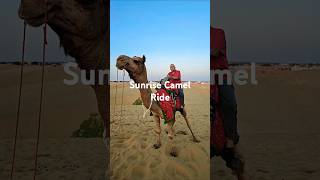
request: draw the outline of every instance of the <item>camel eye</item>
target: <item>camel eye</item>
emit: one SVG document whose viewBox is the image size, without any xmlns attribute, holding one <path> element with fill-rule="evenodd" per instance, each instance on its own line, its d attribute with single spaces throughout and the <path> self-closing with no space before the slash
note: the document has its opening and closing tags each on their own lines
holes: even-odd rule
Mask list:
<svg viewBox="0 0 320 180">
<path fill-rule="evenodd" d="M 134 60 L 134 61 L 136 64 L 140 62 L 138 60 Z"/>
</svg>

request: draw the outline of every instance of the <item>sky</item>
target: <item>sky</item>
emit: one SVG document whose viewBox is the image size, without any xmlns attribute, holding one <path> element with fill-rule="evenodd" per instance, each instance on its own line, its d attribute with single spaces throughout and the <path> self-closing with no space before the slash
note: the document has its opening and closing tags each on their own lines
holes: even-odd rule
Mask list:
<svg viewBox="0 0 320 180">
<path fill-rule="evenodd" d="M 6 0 L 1 2 L 0 11 L 1 32 L 0 35 L 0 62 L 9 61 L 20 61 L 21 57 L 22 40 L 23 30 L 23 22 L 18 16 L 18 11 L 20 0 Z M 41 27 L 36 28 L 28 26 L 27 28 L 26 47 L 26 61 L 41 61 L 42 55 L 42 47 L 43 33 Z M 48 36 L 47 57 L 47 61 L 53 61 L 60 62 L 71 61 L 75 62 L 73 58 L 65 56 L 63 49 L 60 46 L 59 40 L 56 34 L 48 27 Z"/>
<path fill-rule="evenodd" d="M 287 63 L 291 62 L 296 63 L 306 63 L 315 62 L 320 63 L 320 13 L 319 9 L 320 5 L 320 0 L 246 0 L 211 0 L 211 25 L 217 27 L 223 28 L 226 34 L 229 60 L 235 62 L 243 61 L 248 62 L 270 62 Z"/>
<path fill-rule="evenodd" d="M 211 4 L 211 25 L 224 28 L 227 38 L 228 53 L 229 61 L 237 62 L 241 61 L 258 62 L 273 62 L 284 63 L 293 62 L 298 63 L 315 62 L 320 63 L 320 22 L 319 0 L 270 0 L 266 1 L 248 0 L 214 0 Z M 21 53 L 23 22 L 19 19 L 17 14 L 19 5 L 19 0 L 6 0 L 1 2 L 0 11 L 1 30 L 0 37 L 0 61 L 20 61 Z M 170 21 L 169 14 L 174 18 L 186 19 L 189 22 L 187 30 L 192 29 L 191 25 L 202 23 L 192 16 L 193 12 L 208 13 L 208 8 L 203 12 L 196 9 L 200 9 L 201 3 L 197 4 L 191 0 L 178 0 L 184 4 L 175 7 L 182 9 L 184 7 L 189 8 L 191 12 L 177 13 L 172 12 L 174 7 L 161 9 L 166 13 L 159 12 L 161 8 L 151 10 L 146 7 L 151 5 L 147 0 L 139 2 L 147 6 L 140 6 L 126 7 L 127 11 L 131 13 L 129 19 L 122 19 L 126 11 L 114 12 L 113 16 L 118 20 L 130 20 L 130 17 L 135 17 L 135 22 L 145 29 L 151 29 L 153 26 L 146 25 L 142 26 L 143 18 L 138 14 L 149 13 L 148 15 L 157 14 L 161 15 L 154 20 L 163 20 L 162 25 L 157 28 L 166 32 L 170 29 L 163 26 L 165 20 L 169 19 L 168 22 L 174 25 L 179 25 L 179 21 Z M 118 53 L 112 54 L 114 59 L 118 54 L 139 55 L 146 54 L 148 63 L 156 58 L 166 61 L 162 73 L 168 70 L 165 66 L 168 62 L 172 62 L 173 58 L 177 59 L 172 53 L 179 43 L 170 41 L 165 37 L 156 42 L 144 50 L 135 50 L 124 52 L 119 49 Z M 42 28 L 36 28 L 28 27 L 27 34 L 26 60 L 30 61 L 41 61 Z M 65 56 L 62 48 L 60 48 L 58 37 L 49 28 L 48 39 L 47 57 L 48 61 L 74 61 L 73 58 Z M 185 48 L 184 53 L 178 53 L 180 58 L 189 59 L 193 59 L 188 61 L 193 66 L 182 67 L 187 63 L 181 62 L 177 63 L 178 68 L 182 69 L 183 76 L 188 75 L 188 68 L 192 70 L 200 70 L 202 66 L 198 62 L 200 57 L 194 57 L 201 47 L 198 45 L 191 57 L 190 48 L 186 47 L 189 43 L 181 41 Z M 128 25 L 131 32 L 135 33 L 131 38 L 137 40 L 136 47 L 146 47 L 146 40 L 142 40 L 132 27 L 139 28 L 133 23 L 128 22 L 121 27 Z M 171 48 L 163 54 L 158 51 L 151 52 L 151 48 L 156 49 L 161 49 L 161 46 L 155 46 L 165 41 L 169 43 L 166 44 Z M 173 3 L 169 0 L 157 1 L 153 0 L 156 3 Z M 193 4 L 195 9 L 192 11 L 192 6 L 186 7 L 188 3 Z M 149 72 L 151 76 L 159 74 L 158 72 Z M 182 33 L 192 37 L 189 33 L 181 31 Z M 120 5 L 124 0 L 118 0 Z M 207 4 L 202 2 L 203 7 Z M 160 32 L 157 36 L 162 37 Z M 206 29 L 206 24 L 202 26 Z M 124 30 L 119 29 L 119 33 Z M 119 37 L 119 41 L 124 37 Z M 114 48 L 119 47 L 119 44 Z"/>
<path fill-rule="evenodd" d="M 148 74 L 148 79 L 152 81 L 159 80 L 167 75 L 169 71 L 169 65 L 173 63 L 182 74 L 182 80 L 205 81 L 209 81 L 210 47 L 210 34 L 209 30 L 210 16 L 210 4 L 209 0 L 193 0 L 151 1 L 137 1 L 133 0 L 127 1 L 111 0 L 111 23 L 110 27 L 111 61 L 111 80 L 116 80 L 116 66 L 115 68 L 116 59 L 119 55 L 138 56 L 145 55 Z M 120 73 L 122 78 L 122 71 Z"/>
</svg>

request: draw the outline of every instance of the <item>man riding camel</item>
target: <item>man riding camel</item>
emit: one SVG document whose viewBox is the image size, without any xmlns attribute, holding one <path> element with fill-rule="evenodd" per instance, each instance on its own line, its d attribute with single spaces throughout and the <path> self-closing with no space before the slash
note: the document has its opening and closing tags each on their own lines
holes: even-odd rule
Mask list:
<svg viewBox="0 0 320 180">
<path fill-rule="evenodd" d="M 176 70 L 176 68 L 174 64 L 171 64 L 170 66 L 170 70 L 172 70 L 168 73 L 167 77 L 170 82 L 170 84 L 179 84 L 177 83 L 181 84 L 182 83 L 181 78 L 181 74 L 179 70 Z M 178 95 L 181 99 L 181 107 L 182 109 L 185 105 L 184 104 L 184 95 L 183 88 L 178 88 L 177 91 L 178 91 Z"/>
<path fill-rule="evenodd" d="M 237 145 L 239 141 L 239 135 L 237 129 L 237 107 L 236 98 L 233 85 L 227 83 L 227 75 L 225 74 L 223 78 L 223 82 L 218 82 L 218 76 L 213 77 L 215 83 L 211 85 L 217 87 L 218 90 L 219 104 L 215 103 L 214 92 L 211 91 L 211 101 L 212 111 L 211 117 L 214 122 L 215 116 L 215 111 L 218 105 L 221 110 L 221 116 L 223 123 L 226 140 L 225 147 L 223 151 L 220 155 L 226 161 L 226 165 L 234 171 L 240 171 L 241 175 L 244 167 L 244 162 L 240 159 L 239 154 L 237 151 Z M 211 38 L 210 43 L 210 47 L 211 51 L 210 56 L 211 61 L 210 65 L 210 69 L 214 71 L 217 70 L 228 70 L 227 52 L 225 35 L 224 30 L 215 28 L 210 28 L 210 36 Z M 212 157 L 218 154 L 212 154 L 211 157 Z M 213 149 L 210 151 L 214 151 Z"/>
</svg>

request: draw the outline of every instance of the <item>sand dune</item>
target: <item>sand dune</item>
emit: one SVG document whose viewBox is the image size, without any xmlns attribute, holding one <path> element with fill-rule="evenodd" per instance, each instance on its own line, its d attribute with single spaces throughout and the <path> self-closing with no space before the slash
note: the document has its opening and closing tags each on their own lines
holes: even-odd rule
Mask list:
<svg viewBox="0 0 320 180">
<path fill-rule="evenodd" d="M 155 150 L 152 146 L 155 142 L 155 135 L 153 131 L 155 124 L 152 117 L 148 114 L 143 119 L 143 108 L 139 105 L 131 105 L 139 96 L 139 91 L 136 89 L 129 89 L 127 83 L 125 87 L 122 116 L 121 116 L 121 102 L 122 84 L 119 82 L 118 87 L 117 105 L 114 113 L 115 84 L 112 85 L 111 96 L 111 110 L 112 114 L 111 125 L 111 162 L 112 174 L 111 179 L 117 180 L 128 179 L 132 180 L 137 179 L 157 179 L 161 180 L 170 179 L 209 179 L 210 174 L 209 147 L 209 85 L 198 85 L 194 84 L 191 89 L 185 90 L 186 104 L 187 109 L 193 130 L 200 139 L 202 143 L 194 143 L 185 123 L 182 116 L 178 113 L 177 117 L 176 128 L 177 134 L 174 138 L 178 149 L 179 156 L 175 158 L 168 154 L 169 148 L 167 144 L 168 139 L 165 133 L 162 133 L 162 148 Z M 163 130 L 163 120 L 161 123 Z M 182 134 L 186 131 L 186 135 Z"/>
<path fill-rule="evenodd" d="M 39 150 L 37 179 L 42 180 L 53 180 L 57 179 L 74 180 L 76 179 L 85 180 L 91 179 L 96 180 L 102 180 L 105 176 L 105 156 L 106 152 L 103 144 L 100 138 L 90 139 L 75 138 L 77 139 L 65 138 L 67 139 L 42 139 Z M 14 175 L 14 180 L 28 180 L 33 179 L 34 156 L 35 148 L 35 141 L 31 139 L 18 140 L 17 152 Z M 11 165 L 10 156 L 11 158 L 12 144 L 11 139 L 3 139 L 0 141 L 1 145 L 0 158 L 0 179 L 7 180 L 5 179 L 10 179 Z"/>
<path fill-rule="evenodd" d="M 79 128 L 80 123 L 88 118 L 90 113 L 94 113 L 98 112 L 94 93 L 90 87 L 81 85 L 71 86 L 67 86 L 63 84 L 63 79 L 68 77 L 64 72 L 62 66 L 46 66 L 46 77 L 44 94 L 45 102 L 43 106 L 44 110 L 41 129 L 39 152 L 39 169 L 38 180 L 44 180 L 67 179 L 65 180 L 80 179 L 86 180 L 91 179 L 99 180 L 104 179 L 106 155 L 106 150 L 101 138 L 88 139 L 78 138 L 70 138 L 73 131 Z M 37 124 L 40 84 L 40 78 L 41 70 L 39 66 L 25 66 L 22 106 L 20 125 L 18 134 L 16 163 L 14 175 L 14 179 L 21 180 L 27 180 L 32 179 L 33 175 L 36 130 Z M 3 180 L 9 179 L 11 168 L 12 145 L 15 129 L 16 115 L 18 96 L 19 72 L 19 66 L 13 65 L 0 65 L 0 80 L 1 84 L 0 89 L 0 179 Z"/>
<path fill-rule="evenodd" d="M 253 180 L 259 179 L 264 180 L 274 179 L 297 180 L 303 179 L 318 180 L 320 176 L 320 161 L 319 150 L 320 131 L 319 120 L 320 84 L 319 79 L 320 71 L 316 70 L 302 71 L 288 71 L 274 70 L 270 68 L 258 71 L 257 78 L 259 82 L 258 86 L 249 85 L 236 87 L 238 101 L 239 125 L 241 140 L 241 147 L 247 163 L 247 171 Z M 152 131 L 154 124 L 151 117 L 142 118 L 142 107 L 131 105 L 139 95 L 138 90 L 129 90 L 126 86 L 123 110 L 124 118 L 120 119 L 121 89 L 121 84 L 118 84 L 118 94 L 116 110 L 117 114 L 113 114 L 115 93 L 113 84 L 111 94 L 112 129 L 111 136 L 111 155 L 112 179 L 168 179 L 173 177 L 177 179 L 209 179 L 209 173 L 209 111 L 208 86 L 198 86 L 186 91 L 186 103 L 190 116 L 190 120 L 194 130 L 201 139 L 201 143 L 196 144 L 191 141 L 191 136 L 181 116 L 178 116 L 177 131 L 185 131 L 188 135 L 178 134 L 175 138 L 179 151 L 179 157 L 175 158 L 170 157 L 166 151 L 167 138 L 165 134 L 162 135 L 163 146 L 156 151 L 152 147 L 155 137 Z M 61 66 L 49 66 L 47 70 L 45 93 L 46 102 L 44 106 L 44 116 L 41 134 L 40 149 L 40 170 L 39 179 L 78 179 L 103 179 L 105 156 L 104 146 L 101 139 L 75 139 L 69 138 L 71 134 L 90 113 L 97 112 L 94 94 L 90 87 L 78 85 L 73 87 L 63 85 L 62 80 L 66 77 Z M 25 77 L 25 84 L 23 92 L 23 106 L 21 124 L 19 132 L 16 173 L 15 179 L 31 179 L 33 163 L 35 128 L 37 118 L 38 96 L 40 77 L 40 68 L 36 66 L 26 66 Z M 8 179 L 10 170 L 10 161 L 12 138 L 14 134 L 15 116 L 18 88 L 19 66 L 9 65 L 0 65 L 0 179 Z M 212 176 L 214 180 L 223 180 L 234 179 L 229 170 L 224 167 L 223 161 L 218 158 L 212 162 L 213 167 Z"/>
</svg>

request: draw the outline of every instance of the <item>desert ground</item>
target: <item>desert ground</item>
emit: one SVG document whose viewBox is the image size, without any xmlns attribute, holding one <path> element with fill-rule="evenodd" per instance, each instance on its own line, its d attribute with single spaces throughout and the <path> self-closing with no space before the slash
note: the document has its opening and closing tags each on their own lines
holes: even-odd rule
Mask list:
<svg viewBox="0 0 320 180">
<path fill-rule="evenodd" d="M 247 173 L 254 180 L 299 180 L 303 179 L 316 180 L 320 179 L 320 145 L 319 105 L 320 99 L 320 71 L 316 69 L 294 71 L 277 69 L 271 67 L 257 70 L 258 85 L 236 86 L 238 105 L 240 140 L 241 149 L 246 160 Z M 131 104 L 139 95 L 137 90 L 130 91 L 125 87 L 125 97 L 123 103 L 123 119 L 119 118 L 121 107 L 121 82 L 118 86 L 117 106 L 114 113 L 113 105 L 110 107 L 112 114 L 111 151 L 112 179 L 142 179 L 148 175 L 150 179 L 168 179 L 173 176 L 177 179 L 209 179 L 209 132 L 205 127 L 209 114 L 207 107 L 203 102 L 209 103 L 207 87 L 198 87 L 186 92 L 186 101 L 191 123 L 196 134 L 202 142 L 198 144 L 191 142 L 191 136 L 181 116 L 178 114 L 177 131 L 186 131 L 188 135 L 178 134 L 175 138 L 179 151 L 179 157 L 175 158 L 169 156 L 166 152 L 167 136 L 162 132 L 163 146 L 156 151 L 152 147 L 155 137 L 152 131 L 154 126 L 152 119 L 147 115 L 143 120 L 142 115 L 143 110 L 141 106 Z M 47 66 L 46 71 L 45 99 L 43 119 L 41 130 L 39 156 L 39 179 L 104 179 L 105 150 L 103 142 L 100 138 L 87 139 L 79 138 L 70 138 L 73 131 L 77 129 L 82 121 L 88 118 L 88 114 L 97 112 L 94 94 L 90 87 L 80 85 L 74 86 L 64 86 L 62 80 L 69 77 L 64 74 L 62 66 Z M 17 155 L 14 180 L 32 179 L 33 158 L 35 146 L 36 126 L 40 86 L 40 66 L 26 66 L 22 101 L 21 122 L 18 136 Z M 0 65 L 0 179 L 9 179 L 10 167 L 17 103 L 19 72 L 19 66 L 13 65 Z M 235 180 L 220 158 L 215 158 L 211 163 L 212 170 L 211 177 L 215 180 Z M 113 83 L 110 102 L 114 105 L 115 92 Z"/>
<path fill-rule="evenodd" d="M 105 147 L 102 138 L 70 138 L 74 130 L 78 129 L 81 123 L 88 118 L 90 113 L 97 113 L 97 107 L 94 93 L 90 87 L 81 85 L 71 86 L 67 86 L 63 84 L 63 78 L 69 79 L 70 77 L 64 73 L 63 66 L 52 66 L 46 66 L 44 98 L 45 99 L 43 116 L 40 135 L 38 180 L 46 180 L 65 179 L 69 180 L 76 179 L 84 179 L 82 180 L 94 179 L 99 180 L 104 179 L 106 155 Z M 35 143 L 39 103 L 40 81 L 41 68 L 37 66 L 26 65 L 25 68 L 22 98 L 22 103 L 21 116 L 17 144 L 17 149 L 14 178 L 19 180 L 32 179 L 34 163 Z M 11 160 L 13 140 L 15 130 L 16 114 L 18 98 L 19 70 L 21 66 L 13 65 L 0 65 L 0 172 L 0 179 L 3 180 L 9 179 L 11 168 Z"/>
<path fill-rule="evenodd" d="M 299 71 L 281 70 L 272 66 L 268 68 L 257 68 L 257 75 L 258 85 L 235 86 L 238 103 L 238 122 L 240 137 L 240 145 L 242 153 L 246 160 L 246 167 L 247 173 L 252 180 L 299 180 L 303 179 L 314 180 L 320 179 L 320 148 L 319 144 L 320 140 L 319 110 L 320 94 L 320 70 L 297 70 Z M 224 162 L 219 158 L 215 158 L 211 163 L 211 176 L 213 180 L 234 180 L 235 178 L 230 175 L 230 170 L 224 167 Z"/>
<path fill-rule="evenodd" d="M 140 95 L 138 89 L 130 89 L 128 82 L 123 83 L 111 83 L 111 140 L 110 144 L 111 170 L 111 180 L 139 180 L 144 179 L 149 180 L 154 179 L 163 180 L 180 179 L 185 180 L 189 179 L 193 180 L 198 179 L 210 179 L 210 174 L 209 141 L 210 136 L 209 105 L 209 84 L 193 83 L 190 89 L 185 89 L 185 102 L 187 111 L 192 128 L 196 135 L 201 141 L 199 144 L 192 141 L 192 137 L 182 116 L 178 112 L 175 127 L 177 134 L 174 138 L 175 143 L 178 149 L 178 157 L 173 157 L 168 154 L 169 149 L 167 142 L 168 138 L 164 130 L 164 120 L 161 121 L 162 131 L 161 135 L 162 141 L 162 146 L 158 149 L 154 149 L 153 146 L 156 137 L 153 131 L 155 124 L 153 117 L 149 116 L 149 112 L 143 119 L 143 107 L 140 105 L 131 105 Z M 124 97 L 122 102 L 122 90 L 124 90 Z M 117 89 L 117 97 L 116 94 L 116 87 Z"/>
</svg>

